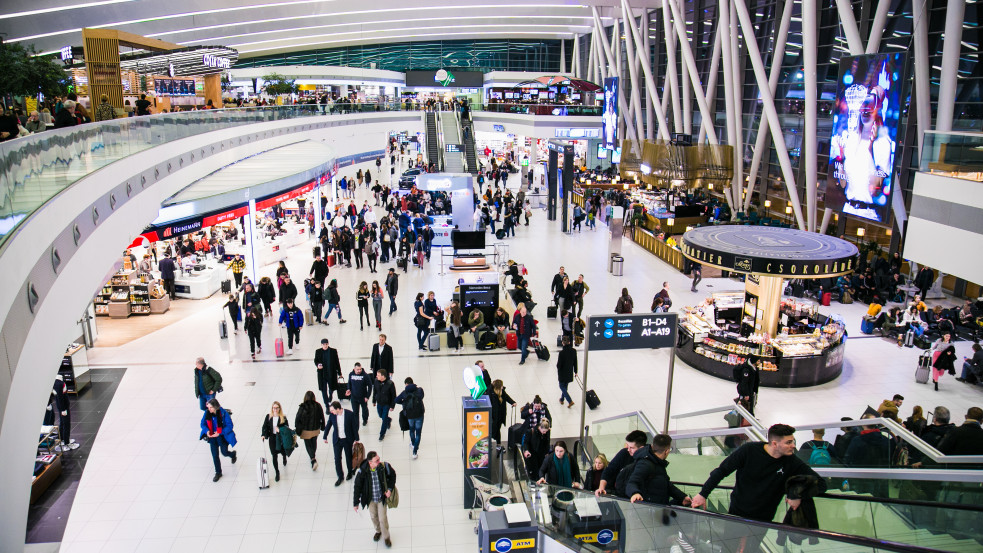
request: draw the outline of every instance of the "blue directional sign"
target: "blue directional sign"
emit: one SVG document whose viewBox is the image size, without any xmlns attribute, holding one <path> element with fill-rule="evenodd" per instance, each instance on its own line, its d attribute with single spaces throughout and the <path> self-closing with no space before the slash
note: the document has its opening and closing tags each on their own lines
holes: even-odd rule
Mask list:
<svg viewBox="0 0 983 553">
<path fill-rule="evenodd" d="M 608 315 L 592 316 L 588 317 L 587 331 L 588 335 L 588 350 L 613 350 L 636 349 L 670 348 L 675 345 L 677 330 L 677 313 L 646 313 L 642 314 Z"/>
</svg>

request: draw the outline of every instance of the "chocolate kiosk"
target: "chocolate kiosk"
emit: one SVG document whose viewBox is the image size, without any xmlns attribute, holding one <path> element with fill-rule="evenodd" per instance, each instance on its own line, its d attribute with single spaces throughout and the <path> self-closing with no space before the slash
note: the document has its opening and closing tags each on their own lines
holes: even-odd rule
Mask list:
<svg viewBox="0 0 983 553">
<path fill-rule="evenodd" d="M 757 356 L 761 386 L 770 387 L 801 387 L 817 385 L 833 380 L 841 374 L 845 341 L 844 325 L 818 313 L 818 306 L 814 301 L 782 296 L 786 279 L 811 279 L 835 277 L 853 272 L 857 261 L 858 248 L 848 242 L 834 237 L 792 229 L 761 226 L 720 225 L 689 230 L 680 238 L 680 250 L 685 257 L 700 264 L 746 275 L 744 292 L 723 292 L 712 294 L 702 305 L 684 308 L 679 319 L 680 328 L 677 355 L 698 370 L 730 381 L 733 377 L 733 370 L 751 355 Z"/>
</svg>

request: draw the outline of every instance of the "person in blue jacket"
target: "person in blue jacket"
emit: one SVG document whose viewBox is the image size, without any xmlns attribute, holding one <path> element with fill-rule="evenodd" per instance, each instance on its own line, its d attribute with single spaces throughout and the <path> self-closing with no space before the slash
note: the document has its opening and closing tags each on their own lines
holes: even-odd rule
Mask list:
<svg viewBox="0 0 983 553">
<path fill-rule="evenodd" d="M 213 482 L 217 482 L 222 476 L 222 470 L 219 455 L 220 450 L 223 456 L 230 457 L 234 465 L 238 459 L 235 451 L 230 452 L 228 447 L 235 447 L 237 442 L 229 412 L 221 407 L 217 399 L 212 398 L 206 404 L 206 411 L 203 415 L 201 422 L 201 430 L 200 439 L 208 441 L 211 450 L 215 471 Z"/>
<path fill-rule="evenodd" d="M 288 340 L 288 348 L 287 353 L 292 354 L 292 350 L 294 343 L 299 345 L 300 331 L 304 324 L 304 314 L 295 304 L 293 299 L 288 299 L 279 317 L 279 324 L 287 330 Z"/>
</svg>

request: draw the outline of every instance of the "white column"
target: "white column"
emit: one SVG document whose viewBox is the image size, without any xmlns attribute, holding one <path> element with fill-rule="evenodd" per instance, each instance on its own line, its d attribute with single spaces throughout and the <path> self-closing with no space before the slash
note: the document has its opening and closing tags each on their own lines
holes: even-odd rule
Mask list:
<svg viewBox="0 0 983 553">
<path fill-rule="evenodd" d="M 926 2 L 923 0 L 914 2 L 913 25 L 913 33 L 915 57 L 914 68 L 914 81 L 916 109 L 918 154 L 920 160 L 925 132 L 929 130 L 932 124 L 930 97 L 930 72 L 928 49 L 928 18 Z"/>
<path fill-rule="evenodd" d="M 726 33 L 722 40 L 722 68 L 724 84 L 725 117 L 727 139 L 727 143 L 734 148 L 732 161 L 739 155 L 736 145 L 738 141 L 738 132 L 736 122 L 741 118 L 734 103 L 735 98 L 731 91 L 734 86 L 734 74 L 732 70 L 732 43 L 730 36 L 732 29 L 730 21 L 730 0 L 719 0 L 718 5 L 719 14 L 718 33 Z M 732 180 L 729 187 L 724 189 L 731 193 L 725 195 L 735 217 L 737 212 L 742 211 L 743 207 L 740 201 L 740 197 L 734 197 L 734 181 Z"/>
<path fill-rule="evenodd" d="M 588 52 L 587 61 L 587 65 L 586 80 L 593 82 L 595 79 L 594 73 L 595 69 L 594 55 L 595 49 L 595 39 L 594 41 L 595 34 L 593 31 L 590 35 L 590 42 Z"/>
<path fill-rule="evenodd" d="M 787 1 L 784 9 L 775 44 L 775 50 L 769 77 L 769 90 L 775 94 L 780 76 L 782 63 L 787 36 L 791 21 L 793 1 Z M 768 119 L 760 116 L 758 131 L 752 155 L 752 160 L 748 174 L 749 178 L 747 197 L 744 203 L 744 211 L 748 211 L 758 175 L 759 164 L 764 152 L 767 148 L 766 144 L 769 133 Z"/>
<path fill-rule="evenodd" d="M 708 76 L 707 93 L 707 101 L 710 112 L 715 115 L 716 110 L 715 108 L 717 84 L 721 54 L 721 41 L 722 33 L 719 27 L 715 31 L 714 45 L 711 56 L 711 62 Z M 706 131 L 706 127 L 701 124 L 697 143 L 702 144 L 704 140 Z"/>
<path fill-rule="evenodd" d="M 803 147 L 800 153 L 804 158 L 807 230 L 813 233 L 816 229 L 817 207 L 818 123 L 818 79 L 817 74 L 818 50 L 817 7 L 816 0 L 802 0 L 802 17 L 803 57 L 805 116 L 804 125 Z M 886 5 L 889 0 L 880 0 L 880 5 Z M 884 29 L 882 20 L 880 29 Z"/>
<path fill-rule="evenodd" d="M 245 260 L 245 271 L 251 282 L 258 283 L 257 275 L 258 275 L 256 260 L 256 249 L 255 245 L 256 241 L 255 232 L 256 227 L 255 222 L 256 203 L 254 199 L 250 199 L 248 205 L 248 209 L 245 228 L 242 229 L 246 240 L 244 262 Z"/>
<path fill-rule="evenodd" d="M 873 54 L 878 52 L 890 7 L 891 0 L 879 0 L 876 11 L 872 27 L 865 51 L 866 54 Z"/>
<path fill-rule="evenodd" d="M 670 0 L 662 0 L 663 18 L 667 59 L 666 76 L 672 108 L 672 118 L 674 133 L 683 133 L 683 124 L 682 109 L 679 94 L 676 53 L 676 43 L 673 39 L 672 27 L 673 11 L 670 6 Z M 678 39 L 683 42 L 687 40 L 685 34 Z"/>
<path fill-rule="evenodd" d="M 565 40 L 560 38 L 560 58 L 559 73 L 566 73 L 565 47 Z"/>
<path fill-rule="evenodd" d="M 628 70 L 632 85 L 630 100 L 631 102 L 631 108 L 634 114 L 637 133 L 637 139 L 641 139 L 641 131 L 644 127 L 644 121 L 642 115 L 640 92 L 637 65 L 637 57 L 633 42 L 633 40 L 627 35 L 631 32 L 626 30 L 626 36 L 625 45 L 628 61 Z M 635 26 L 635 19 L 632 12 L 628 10 L 622 5 L 623 20 L 626 26 Z M 641 144 L 639 144 L 639 156 L 641 153 Z"/>
<path fill-rule="evenodd" d="M 572 71 L 573 75 L 577 78 L 581 78 L 580 65 L 580 45 L 579 34 L 575 34 L 573 40 L 573 58 Z"/>
<path fill-rule="evenodd" d="M 649 58 L 649 50 L 645 47 L 641 65 L 645 78 L 645 83 L 651 108 L 655 109 L 659 124 L 659 134 L 661 139 L 666 140 L 670 140 L 670 134 L 665 111 L 662 106 L 653 75 Z M 643 43 L 640 37 L 637 29 L 633 26 L 629 26 L 629 30 L 636 48 L 640 48 Z M 599 26 L 599 20 L 597 17 L 596 8 L 592 8 L 595 19 L 595 26 Z M 622 0 L 622 2 L 631 12 L 631 7 L 627 0 Z"/>
<path fill-rule="evenodd" d="M 848 48 L 851 56 L 856 56 L 864 53 L 863 44 L 861 39 L 852 5 L 850 0 L 836 0 L 837 8 L 841 25 L 846 36 Z"/>
<path fill-rule="evenodd" d="M 680 43 L 683 60 L 689 67 L 689 75 L 700 111 L 703 124 L 708 127 L 708 131 L 712 131 L 712 117 L 709 111 L 702 85 L 699 79 L 699 73 L 696 66 L 694 57 L 686 34 L 686 30 L 683 21 L 684 21 L 679 13 L 673 13 L 673 18 Z M 710 144 L 717 145 L 717 140 L 714 133 L 708 132 Z M 670 1 L 669 6 L 675 10 L 675 3 Z"/>
<path fill-rule="evenodd" d="M 315 184 L 313 191 L 312 207 L 314 212 L 315 226 L 315 235 L 320 232 L 320 226 L 323 220 L 323 216 L 320 199 L 321 189 L 320 183 L 319 182 Z"/>
<path fill-rule="evenodd" d="M 734 158 L 734 173 L 732 185 L 734 189 L 733 196 L 736 203 L 740 205 L 743 199 L 744 178 L 743 161 L 744 157 L 743 124 L 743 110 L 742 95 L 743 73 L 741 63 L 739 41 L 739 31 L 735 4 L 737 0 L 732 0 L 730 7 L 731 41 L 731 70 L 733 75 L 730 90 L 734 97 L 734 102 L 736 118 L 733 123 L 735 127 Z"/>
<path fill-rule="evenodd" d="M 965 0 L 948 0 L 947 5 L 945 30 L 943 47 L 942 66 L 936 116 L 936 131 L 951 132 L 954 114 L 954 104 L 956 97 L 957 78 L 961 44 L 962 29 L 964 21 L 965 7 Z"/>
<path fill-rule="evenodd" d="M 754 36 L 754 28 L 743 0 L 734 0 L 738 17 L 740 21 L 750 59 L 761 96 L 764 111 L 769 120 L 769 125 L 774 139 L 776 152 L 781 166 L 798 226 L 802 230 L 806 229 L 795 183 L 795 175 L 789 157 L 780 122 L 774 102 L 774 97 L 767 85 L 767 81 L 759 49 Z"/>
<path fill-rule="evenodd" d="M 648 29 L 650 24 L 649 13 L 648 8 L 643 8 L 640 25 L 636 30 L 640 31 L 643 38 L 642 43 L 642 49 L 636 48 L 640 68 L 649 63 L 650 41 Z M 653 141 L 655 138 L 655 119 L 654 108 L 651 101 L 651 97 L 647 96 L 647 100 L 645 134 L 647 140 Z M 639 34 L 633 31 L 632 36 L 625 38 L 634 41 L 634 35 Z"/>
</svg>

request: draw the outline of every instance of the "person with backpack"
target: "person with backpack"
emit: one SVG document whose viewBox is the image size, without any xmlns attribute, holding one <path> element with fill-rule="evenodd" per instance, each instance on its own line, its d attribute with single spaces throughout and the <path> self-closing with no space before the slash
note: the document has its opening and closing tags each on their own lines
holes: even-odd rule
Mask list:
<svg viewBox="0 0 983 553">
<path fill-rule="evenodd" d="M 342 318 L 342 314 L 340 308 L 340 295 L 338 291 L 338 286 L 337 279 L 332 279 L 324 293 L 324 299 L 328 305 L 328 309 L 323 318 L 323 323 L 327 326 L 330 313 L 337 308 L 339 323 L 344 323 L 347 321 Z"/>
<path fill-rule="evenodd" d="M 624 496 L 629 497 L 631 502 L 643 501 L 660 505 L 674 504 L 688 506 L 691 502 L 691 498 L 672 483 L 667 471 L 668 462 L 667 458 L 671 450 L 672 438 L 666 434 L 659 434 L 653 438 L 652 444 L 648 447 L 643 447 L 637 450 L 633 457 L 633 462 L 625 475 L 625 481 Z M 620 484 L 621 476 L 619 473 L 619 482 L 615 485 Z M 619 495 L 623 491 L 619 488 Z"/>
<path fill-rule="evenodd" d="M 809 466 L 828 466 L 834 464 L 834 456 L 833 458 L 834 446 L 829 442 L 824 440 L 825 430 L 821 428 L 813 430 L 813 439 L 802 444 L 798 453 L 799 458 L 806 462 Z"/>
<path fill-rule="evenodd" d="M 199 399 L 200 409 L 205 412 L 207 402 L 215 397 L 218 392 L 222 390 L 222 377 L 219 372 L 206 364 L 202 356 L 196 359 L 194 373 L 195 378 L 194 385 L 195 396 Z"/>
<path fill-rule="evenodd" d="M 614 456 L 603 470 L 601 475 L 601 479 L 595 493 L 596 496 L 604 495 L 609 493 L 616 494 L 617 492 L 616 486 L 617 478 L 620 473 L 625 467 L 633 462 L 633 457 L 636 452 L 647 445 L 647 436 L 642 430 L 635 430 L 628 433 L 625 438 L 625 446 Z"/>
<path fill-rule="evenodd" d="M 405 390 L 396 397 L 395 402 L 403 406 L 403 412 L 409 424 L 410 441 L 411 441 L 413 459 L 417 459 L 419 447 L 420 443 L 425 411 L 425 406 L 423 400 L 425 393 L 423 389 L 415 384 L 411 376 L 404 379 Z"/>
<path fill-rule="evenodd" d="M 539 470 L 539 479 L 536 483 L 582 489 L 583 485 L 579 468 L 576 460 L 569 454 L 565 440 L 559 440 L 554 444 L 552 453 L 546 456 Z"/>
<path fill-rule="evenodd" d="M 623 288 L 620 296 L 617 301 L 615 309 L 615 313 L 620 314 L 631 314 L 633 311 L 633 301 L 628 292 L 627 288 Z"/>
</svg>

